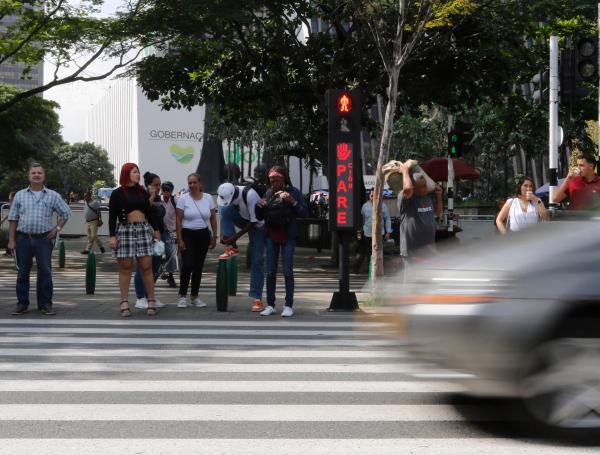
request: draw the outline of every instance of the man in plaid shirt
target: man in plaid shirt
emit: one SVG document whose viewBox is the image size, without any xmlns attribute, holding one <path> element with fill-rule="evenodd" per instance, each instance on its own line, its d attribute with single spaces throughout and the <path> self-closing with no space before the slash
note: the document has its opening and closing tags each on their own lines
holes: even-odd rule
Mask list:
<svg viewBox="0 0 600 455">
<path fill-rule="evenodd" d="M 71 213 L 69 207 L 56 192 L 44 187 L 45 172 L 40 164 L 34 163 L 30 168 L 28 175 L 30 186 L 16 193 L 8 216 L 9 224 L 9 236 L 8 249 L 16 252 L 17 263 L 19 268 L 16 286 L 16 291 L 18 303 L 12 315 L 21 315 L 27 313 L 29 304 L 30 272 L 35 256 L 38 271 L 37 276 L 37 307 L 44 315 L 55 315 L 52 306 L 53 286 L 51 270 L 51 255 L 55 238 L 69 218 Z M 56 226 L 53 221 L 54 212 L 58 213 L 59 217 Z"/>
</svg>

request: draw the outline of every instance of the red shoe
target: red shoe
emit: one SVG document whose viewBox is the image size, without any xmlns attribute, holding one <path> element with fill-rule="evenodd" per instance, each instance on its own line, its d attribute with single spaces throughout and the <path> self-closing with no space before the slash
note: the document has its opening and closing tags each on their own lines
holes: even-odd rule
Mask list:
<svg viewBox="0 0 600 455">
<path fill-rule="evenodd" d="M 229 259 L 230 257 L 237 256 L 239 253 L 239 248 L 235 247 L 228 246 L 227 248 L 226 246 L 224 253 L 219 256 L 219 259 Z"/>
<path fill-rule="evenodd" d="M 252 313 L 253 312 L 261 312 L 264 308 L 264 306 L 261 300 L 259 299 L 254 299 L 251 308 Z"/>
</svg>

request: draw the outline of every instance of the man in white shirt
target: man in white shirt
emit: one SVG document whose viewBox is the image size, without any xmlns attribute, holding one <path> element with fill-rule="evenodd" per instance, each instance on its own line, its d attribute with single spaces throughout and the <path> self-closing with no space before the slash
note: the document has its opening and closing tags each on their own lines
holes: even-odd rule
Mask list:
<svg viewBox="0 0 600 455">
<path fill-rule="evenodd" d="M 219 259 L 226 259 L 240 253 L 236 243 L 239 238 L 248 233 L 251 247 L 251 272 L 249 296 L 253 299 L 251 310 L 255 312 L 263 311 L 262 295 L 264 283 L 264 263 L 265 237 L 264 220 L 257 218 L 257 204 L 261 199 L 260 195 L 252 188 L 248 186 L 236 186 L 230 183 L 224 183 L 218 187 L 217 203 L 219 207 L 222 234 L 221 243 L 228 245 Z M 239 231 L 235 232 L 238 227 Z"/>
</svg>

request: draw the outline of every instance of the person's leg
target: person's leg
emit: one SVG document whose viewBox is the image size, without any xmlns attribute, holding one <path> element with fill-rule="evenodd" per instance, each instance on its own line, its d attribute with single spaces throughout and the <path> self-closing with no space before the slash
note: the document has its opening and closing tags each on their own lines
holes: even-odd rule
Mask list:
<svg viewBox="0 0 600 455">
<path fill-rule="evenodd" d="M 221 220 L 221 232 L 223 237 L 230 237 L 235 234 L 235 222 L 239 216 L 239 211 L 238 207 L 231 205 L 219 208 L 219 212 Z"/>
<path fill-rule="evenodd" d="M 175 260 L 174 255 L 175 247 L 173 243 L 173 237 L 169 231 L 166 231 L 161 234 L 161 239 L 165 244 L 165 256 L 166 258 L 165 271 L 172 274 L 175 270 Z"/>
<path fill-rule="evenodd" d="M 85 251 L 91 251 L 93 247 L 94 236 L 93 231 L 93 225 L 92 227 L 93 222 L 90 222 L 86 221 L 86 231 L 87 241 Z"/>
<path fill-rule="evenodd" d="M 17 307 L 19 308 L 26 309 L 29 304 L 30 274 L 33 261 L 33 256 L 30 238 L 23 235 L 17 234 L 16 245 L 16 254 L 18 267 L 19 267 L 16 284 Z"/>
<path fill-rule="evenodd" d="M 52 305 L 53 289 L 53 285 L 51 267 L 51 257 L 54 241 L 54 240 L 43 237 L 32 239 L 33 250 L 36 259 L 37 271 L 37 303 L 38 309 L 51 309 Z"/>
<path fill-rule="evenodd" d="M 294 282 L 293 266 L 293 262 L 295 250 L 295 239 L 289 239 L 286 244 L 282 246 L 282 258 L 283 272 L 285 280 L 285 288 L 286 292 L 285 301 L 285 306 L 292 308 L 293 304 L 295 281 Z"/>
<path fill-rule="evenodd" d="M 264 260 L 266 236 L 264 227 L 260 228 L 253 227 L 249 232 L 249 239 L 252 245 L 251 270 L 250 285 L 249 296 L 255 299 L 262 300 L 262 296 L 264 284 Z"/>
<path fill-rule="evenodd" d="M 121 301 L 127 301 L 128 297 L 131 275 L 133 267 L 133 258 L 118 258 L 119 266 L 119 285 L 120 295 Z"/>
<path fill-rule="evenodd" d="M 276 243 L 267 236 L 266 243 L 266 290 L 267 304 L 270 306 L 275 307 L 276 279 L 277 270 L 280 245 Z"/>
<path fill-rule="evenodd" d="M 137 299 L 139 299 L 146 298 L 146 294 L 141 275 L 140 271 L 138 266 L 138 268 L 135 273 L 134 277 L 134 281 L 135 291 Z"/>
<path fill-rule="evenodd" d="M 372 253 L 372 237 L 365 237 L 365 257 L 367 265 L 367 267 L 369 267 L 371 259 Z"/>
<path fill-rule="evenodd" d="M 152 273 L 152 256 L 142 256 L 137 258 L 138 267 L 138 271 L 140 272 L 144 288 L 145 289 L 148 302 L 149 310 L 154 306 L 149 303 L 154 300 L 154 281 Z"/>
<path fill-rule="evenodd" d="M 207 229 L 203 229 L 195 232 L 196 240 L 195 248 L 196 250 L 196 258 L 192 273 L 191 293 L 191 298 L 194 299 L 198 296 L 201 282 L 203 267 L 207 253 L 210 240 L 210 231 Z"/>
<path fill-rule="evenodd" d="M 191 273 L 192 272 L 195 258 L 193 250 L 193 231 L 186 229 L 182 229 L 182 238 L 185 245 L 185 248 L 182 253 L 182 259 L 180 275 L 180 282 L 179 293 L 180 297 L 186 297 L 189 285 Z"/>
<path fill-rule="evenodd" d="M 103 248 L 103 245 L 97 233 L 98 231 L 98 220 L 93 220 L 95 221 L 90 222 L 90 226 L 92 238 L 89 250 L 91 251 L 94 241 L 97 245 L 98 247 L 102 252 Z"/>
</svg>

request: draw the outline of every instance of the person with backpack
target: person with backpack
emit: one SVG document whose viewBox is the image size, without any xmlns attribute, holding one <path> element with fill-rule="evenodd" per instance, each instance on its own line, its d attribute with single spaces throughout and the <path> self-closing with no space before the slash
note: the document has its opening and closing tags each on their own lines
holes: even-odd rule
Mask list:
<svg viewBox="0 0 600 455">
<path fill-rule="evenodd" d="M 173 194 L 174 187 L 173 183 L 169 181 L 164 181 L 161 186 L 161 203 L 165 209 L 164 223 L 167 240 L 165 240 L 165 254 L 168 259 L 165 269 L 168 274 L 167 281 L 169 287 L 173 288 L 177 287 L 174 275 L 176 269 L 176 265 L 174 255 L 174 238 L 176 231 L 176 206 L 177 202 Z"/>
<path fill-rule="evenodd" d="M 105 249 L 100 239 L 97 234 L 98 228 L 102 226 L 103 222 L 101 216 L 99 201 L 92 201 L 92 193 L 88 190 L 83 197 L 85 203 L 84 212 L 84 216 L 86 223 L 86 229 L 87 239 L 86 248 L 80 253 L 86 255 L 92 250 L 94 243 L 97 243 L 101 253 L 105 253 Z"/>
<path fill-rule="evenodd" d="M 260 189 L 256 189 L 253 185 L 238 186 L 228 182 L 220 185 L 217 191 L 217 202 L 221 219 L 221 228 L 222 232 L 221 243 L 227 245 L 225 251 L 218 259 L 226 259 L 240 253 L 236 243 L 239 238 L 248 233 L 251 246 L 251 266 L 249 295 L 252 299 L 251 311 L 258 312 L 263 310 L 262 296 L 264 283 L 264 259 L 265 237 L 264 221 L 258 204 L 262 197 L 259 193 Z M 239 231 L 235 232 L 237 227 Z"/>
<path fill-rule="evenodd" d="M 308 209 L 300 190 L 292 186 L 287 169 L 281 166 L 273 166 L 269 171 L 268 175 L 270 187 L 260 205 L 264 207 L 266 230 L 266 245 L 267 267 L 266 279 L 267 297 L 267 306 L 260 314 L 265 317 L 276 313 L 275 304 L 276 279 L 279 255 L 281 254 L 285 284 L 285 305 L 281 313 L 281 317 L 289 317 L 293 316 L 294 281 L 293 264 L 298 228 L 297 218 L 308 216 Z"/>
</svg>

